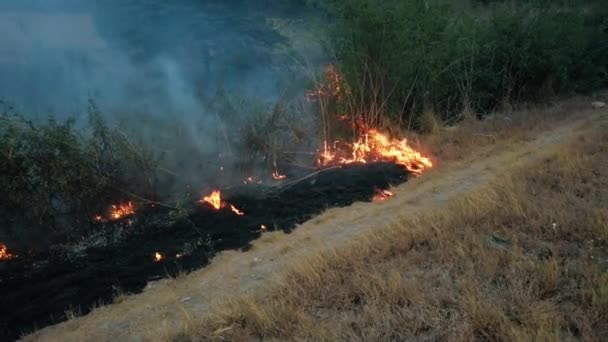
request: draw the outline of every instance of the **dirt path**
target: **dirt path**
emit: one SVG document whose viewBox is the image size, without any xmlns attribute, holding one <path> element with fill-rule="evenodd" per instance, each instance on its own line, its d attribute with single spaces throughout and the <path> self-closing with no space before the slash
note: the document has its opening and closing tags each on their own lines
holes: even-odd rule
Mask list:
<svg viewBox="0 0 608 342">
<path fill-rule="evenodd" d="M 254 243 L 254 247 L 248 252 L 223 252 L 215 258 L 210 266 L 174 280 L 165 280 L 149 285 L 144 293 L 118 298 L 116 304 L 96 309 L 88 315 L 48 328 L 28 337 L 27 340 L 53 341 L 136 341 L 163 340 L 170 334 L 186 328 L 207 312 L 210 306 L 229 300 L 232 295 L 243 293 L 262 293 L 273 277 L 288 265 L 297 260 L 326 249 L 335 247 L 373 229 L 387 225 L 403 216 L 414 215 L 418 212 L 440 209 L 451 199 L 467 193 L 485 184 L 504 168 L 525 164 L 542 157 L 565 142 L 583 133 L 599 121 L 606 120 L 606 112 L 596 113 L 590 116 L 566 122 L 527 141 L 497 143 L 487 148 L 480 148 L 479 154 L 463 161 L 440 165 L 434 170 L 394 189 L 395 196 L 386 202 L 368 203 L 358 203 L 346 208 L 331 209 L 318 217 L 300 226 L 292 234 L 270 233 Z"/>
</svg>

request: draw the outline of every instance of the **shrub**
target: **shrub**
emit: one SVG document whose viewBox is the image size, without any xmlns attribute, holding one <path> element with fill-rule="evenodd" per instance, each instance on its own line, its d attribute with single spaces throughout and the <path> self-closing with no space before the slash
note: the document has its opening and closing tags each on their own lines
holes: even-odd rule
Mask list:
<svg viewBox="0 0 608 342">
<path fill-rule="evenodd" d="M 392 0 L 381 2 L 366 0 L 328 1 L 319 1 L 332 18 L 327 45 L 336 57 L 337 66 L 352 89 L 352 97 L 370 114 L 382 103 L 383 114 L 395 122 L 420 122 L 408 118 L 412 115 L 417 116 L 431 105 L 448 122 L 465 109 L 481 114 L 486 113 L 506 104 L 547 100 L 558 94 L 585 93 L 608 86 L 608 35 L 606 10 L 599 2 L 581 1 L 490 1 L 460 8 L 447 1 L 427 1 L 423 0 L 401 1 Z"/>
<path fill-rule="evenodd" d="M 43 247 L 58 241 L 70 240 L 88 232 L 92 227 L 92 218 L 98 213 L 105 211 L 110 204 L 128 198 L 128 193 L 150 195 L 154 186 L 155 161 L 152 155 L 140 146 L 133 144 L 117 130 L 108 129 L 95 107 L 90 106 L 90 131 L 81 133 L 75 129 L 73 119 L 60 122 L 50 118 L 44 123 L 35 123 L 9 111 L 4 111 L 0 116 L 0 215 L 0 238 L 9 239 L 14 244 L 30 248 Z"/>
</svg>

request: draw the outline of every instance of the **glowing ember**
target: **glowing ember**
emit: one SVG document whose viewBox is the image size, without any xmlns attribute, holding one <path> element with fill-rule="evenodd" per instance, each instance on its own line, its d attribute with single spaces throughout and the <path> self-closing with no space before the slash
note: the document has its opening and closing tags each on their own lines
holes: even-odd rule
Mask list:
<svg viewBox="0 0 608 342">
<path fill-rule="evenodd" d="M 266 225 L 263 225 L 263 223 L 260 227 L 260 231 L 262 232 L 266 232 L 267 230 L 267 229 Z"/>
<path fill-rule="evenodd" d="M 154 261 L 157 262 L 158 262 L 164 259 L 164 258 L 161 253 L 157 252 L 155 252 L 154 257 Z"/>
<path fill-rule="evenodd" d="M 244 215 L 244 212 L 241 211 L 233 205 L 230 205 L 231 210 L 237 215 L 241 216 Z"/>
<path fill-rule="evenodd" d="M 254 184 L 254 183 L 258 184 L 262 184 L 262 180 L 256 180 L 255 177 L 251 176 L 249 176 L 242 182 L 245 184 Z"/>
<path fill-rule="evenodd" d="M 340 100 L 343 94 L 350 94 L 350 89 L 344 87 L 344 82 L 343 78 L 334 65 L 329 65 L 325 71 L 322 80 L 314 87 L 316 88 L 305 93 L 305 98 L 310 102 L 321 99 L 331 97 Z"/>
<path fill-rule="evenodd" d="M 15 255 L 14 255 L 9 252 L 7 246 L 2 243 L 0 243 L 0 261 L 7 260 L 9 260 L 15 257 Z"/>
<path fill-rule="evenodd" d="M 182 258 L 184 255 L 181 253 L 177 253 L 175 257 L 178 259 Z"/>
<path fill-rule="evenodd" d="M 286 175 L 281 174 L 277 171 L 273 171 L 272 175 L 273 179 L 278 180 L 282 180 L 286 178 Z"/>
<path fill-rule="evenodd" d="M 99 222 L 103 221 L 103 217 L 100 215 L 96 215 L 94 218 L 95 221 Z"/>
<path fill-rule="evenodd" d="M 133 203 L 131 202 L 126 202 L 128 203 L 117 205 L 113 205 L 111 206 L 110 215 L 110 219 L 113 220 L 119 220 L 125 217 L 132 216 L 135 212 L 135 207 Z"/>
<path fill-rule="evenodd" d="M 221 194 L 219 190 L 214 190 L 210 195 L 206 196 L 203 197 L 199 202 L 203 203 L 207 203 L 211 205 L 215 210 L 219 210 L 222 206 L 221 199 Z"/>
<path fill-rule="evenodd" d="M 387 190 L 384 190 L 376 189 L 376 194 L 373 198 L 374 201 L 383 201 L 388 199 L 393 196 L 393 193 Z"/>
<path fill-rule="evenodd" d="M 318 161 L 321 166 L 325 166 L 339 164 L 345 164 L 357 162 L 362 163 L 378 161 L 389 161 L 404 165 L 406 169 L 414 174 L 419 175 L 424 171 L 433 166 L 431 160 L 412 148 L 406 139 L 391 139 L 385 135 L 375 130 L 371 130 L 366 133 L 362 134 L 360 138 L 351 144 L 345 143 L 335 142 L 333 148 L 329 147 L 326 141 L 324 144 L 323 150 L 320 154 Z"/>
</svg>

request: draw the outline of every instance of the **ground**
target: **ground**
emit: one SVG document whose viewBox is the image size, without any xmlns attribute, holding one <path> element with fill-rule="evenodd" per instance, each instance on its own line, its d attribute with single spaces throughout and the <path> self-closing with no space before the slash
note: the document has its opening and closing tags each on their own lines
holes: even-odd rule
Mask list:
<svg viewBox="0 0 608 342">
<path fill-rule="evenodd" d="M 605 326 L 593 325 L 592 312 L 604 312 L 608 295 L 605 273 L 593 273 L 592 283 L 599 289 L 592 297 L 588 315 L 579 324 L 568 322 L 563 325 L 573 328 L 556 337 L 551 322 L 564 298 L 553 294 L 557 289 L 543 289 L 549 301 L 535 298 L 532 316 L 546 319 L 531 319 L 537 332 L 550 332 L 545 336 L 533 335 L 526 323 L 515 329 L 505 322 L 510 322 L 504 304 L 487 300 L 485 291 L 503 291 L 502 287 L 471 280 L 482 274 L 505 277 L 499 269 L 516 264 L 501 254 L 516 255 L 534 268 L 536 261 L 529 261 L 507 246 L 533 244 L 536 252 L 543 254 L 542 269 L 529 272 L 542 273 L 546 284 L 561 278 L 552 269 L 558 241 L 543 236 L 548 248 L 538 247 L 541 233 L 531 236 L 506 232 L 497 207 L 524 211 L 533 209 L 514 205 L 525 190 L 519 178 L 552 179 L 543 175 L 523 172 L 529 170 L 563 169 L 566 164 L 578 168 L 571 155 L 590 153 L 588 145 L 605 140 L 608 127 L 608 110 L 592 109 L 588 99 L 577 99 L 540 109 L 497 114 L 482 122 L 468 120 L 455 128 L 444 129 L 434 135 L 420 138 L 421 144 L 433 155 L 436 166 L 433 170 L 392 190 L 395 194 L 389 201 L 355 204 L 345 208 L 331 209 L 300 226 L 292 234 L 270 233 L 265 235 L 247 252 L 223 252 L 206 268 L 177 278 L 151 283 L 142 294 L 116 297 L 114 304 L 98 308 L 89 314 L 40 331 L 24 339 L 34 341 L 85 341 L 202 339 L 237 340 L 247 339 L 346 340 L 350 339 L 449 338 L 525 339 L 529 337 L 548 340 L 557 337 L 594 338 Z M 357 330 L 366 314 L 385 315 L 380 319 L 389 331 L 395 317 L 395 312 L 374 311 L 373 305 L 392 300 L 394 295 L 396 306 L 414 307 L 421 311 L 399 311 L 403 318 L 418 325 L 397 336 L 386 335 L 378 325 L 367 322 L 371 336 Z M 478 226 L 492 226 L 489 230 L 494 249 L 486 250 L 485 243 L 470 244 L 467 226 L 478 235 L 487 232 Z M 451 321 L 463 324 L 459 329 L 446 329 L 440 335 L 436 330 Z M 442 289 L 452 283 L 454 294 L 444 296 L 432 293 Z M 598 168 L 597 179 L 606 179 L 606 169 Z M 605 226 L 604 213 L 599 213 L 597 227 Z M 332 323 L 336 329 L 330 334 L 323 321 Z M 574 237 L 564 239 L 580 242 L 586 240 L 573 233 Z M 516 286 L 505 280 L 505 288 L 513 292 Z M 420 281 L 410 282 L 397 269 Z M 607 153 L 593 150 L 596 159 Z M 536 184 L 541 189 L 558 185 Z M 485 262 L 476 263 L 469 260 L 472 256 Z M 561 229 L 561 222 L 556 222 L 552 229 Z M 497 213 L 489 222 L 487 213 Z M 573 147 L 582 139 L 592 139 Z M 446 254 L 437 254 L 437 249 L 444 249 Z M 454 262 L 466 256 L 468 261 Z M 402 288 L 400 283 L 408 283 L 408 288 Z M 338 298 L 342 292 L 349 299 Z M 442 265 L 454 265 L 446 270 Z"/>
</svg>

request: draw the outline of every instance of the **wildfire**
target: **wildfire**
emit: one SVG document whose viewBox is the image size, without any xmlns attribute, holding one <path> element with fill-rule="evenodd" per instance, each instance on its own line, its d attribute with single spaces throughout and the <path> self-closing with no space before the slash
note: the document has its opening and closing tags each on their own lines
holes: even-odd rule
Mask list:
<svg viewBox="0 0 608 342">
<path fill-rule="evenodd" d="M 237 208 L 233 205 L 230 205 L 231 210 L 237 215 L 242 216 L 244 215 L 244 212 L 243 212 Z"/>
<path fill-rule="evenodd" d="M 9 260 L 15 257 L 15 255 L 14 255 L 9 252 L 7 246 L 2 243 L 0 243 L 0 261 Z"/>
<path fill-rule="evenodd" d="M 433 166 L 431 160 L 412 148 L 406 139 L 391 139 L 386 135 L 372 129 L 365 133 L 356 141 L 351 144 L 345 143 L 335 142 L 333 148 L 328 146 L 327 142 L 325 142 L 318 161 L 321 166 L 325 166 L 339 164 L 345 164 L 357 162 L 363 163 L 377 161 L 391 161 L 405 166 L 407 170 L 419 176 L 424 171 Z"/>
<path fill-rule="evenodd" d="M 376 189 L 376 194 L 373 198 L 374 201 L 383 201 L 388 199 L 393 196 L 393 193 L 387 190 Z"/>
<path fill-rule="evenodd" d="M 135 212 L 135 207 L 133 203 L 131 202 L 126 202 L 128 203 L 117 205 L 113 205 L 111 206 L 110 215 L 110 219 L 113 220 L 119 220 L 125 217 L 132 216 Z"/>
<path fill-rule="evenodd" d="M 155 262 L 159 262 L 164 259 L 163 255 L 161 253 L 157 252 L 155 252 L 154 256 L 154 260 Z"/>
<path fill-rule="evenodd" d="M 222 206 L 221 197 L 221 192 L 218 190 L 214 190 L 210 195 L 206 196 L 203 197 L 199 202 L 203 203 L 207 203 L 211 205 L 215 210 L 220 210 Z"/>
</svg>

